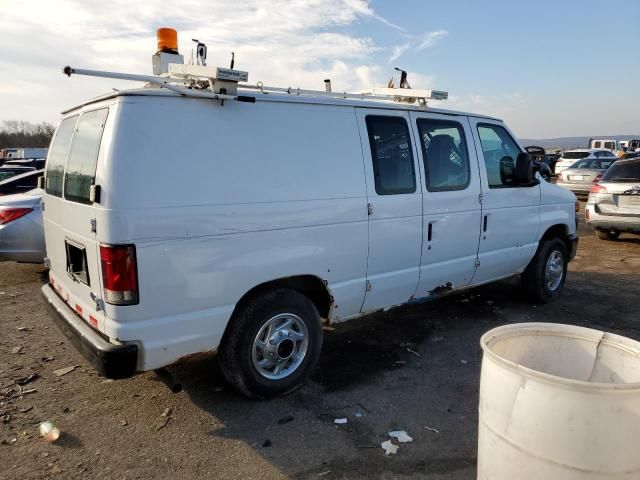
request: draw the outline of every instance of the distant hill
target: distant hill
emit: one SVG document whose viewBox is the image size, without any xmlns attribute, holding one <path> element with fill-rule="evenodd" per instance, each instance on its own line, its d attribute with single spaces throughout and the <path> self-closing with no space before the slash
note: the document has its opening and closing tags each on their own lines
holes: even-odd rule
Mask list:
<svg viewBox="0 0 640 480">
<path fill-rule="evenodd" d="M 610 139 L 619 140 L 625 140 L 635 138 L 640 138 L 640 135 L 636 134 L 637 135 L 599 135 L 579 137 L 563 137 L 547 139 L 520 139 L 520 144 L 524 146 L 533 145 L 540 146 L 546 149 L 578 148 L 587 148 L 590 138 Z"/>
</svg>

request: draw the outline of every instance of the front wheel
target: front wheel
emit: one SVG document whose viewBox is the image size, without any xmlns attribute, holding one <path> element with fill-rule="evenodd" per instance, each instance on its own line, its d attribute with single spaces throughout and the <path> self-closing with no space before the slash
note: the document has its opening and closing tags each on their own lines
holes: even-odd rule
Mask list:
<svg viewBox="0 0 640 480">
<path fill-rule="evenodd" d="M 568 262 L 568 257 L 566 245 L 562 240 L 556 238 L 541 242 L 535 255 L 525 270 L 522 275 L 522 284 L 525 291 L 529 298 L 535 302 L 542 303 L 547 303 L 553 301 L 560 293 L 564 285 L 566 279 Z"/>
<path fill-rule="evenodd" d="M 604 240 L 610 241 L 614 241 L 618 239 L 621 233 L 616 231 L 610 230 L 596 229 L 596 234 L 599 239 Z"/>
<path fill-rule="evenodd" d="M 234 316 L 231 320 L 221 344 L 219 360 L 222 372 L 226 379 L 241 392 L 249 397 L 268 398 L 287 392 L 297 387 L 308 376 L 318 362 L 322 341 L 322 331 L 319 313 L 313 303 L 305 296 L 295 291 L 284 289 L 277 289 L 257 296 L 246 303 Z"/>
</svg>

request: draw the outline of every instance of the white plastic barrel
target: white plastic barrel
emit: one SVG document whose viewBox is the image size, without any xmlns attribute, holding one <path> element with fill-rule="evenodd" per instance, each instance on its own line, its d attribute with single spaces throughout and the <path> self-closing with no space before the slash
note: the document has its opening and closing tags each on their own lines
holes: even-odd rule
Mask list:
<svg viewBox="0 0 640 480">
<path fill-rule="evenodd" d="M 484 334 L 480 341 L 484 352 L 482 366 L 479 408 L 478 479 L 485 480 L 624 480 L 640 479 L 640 343 L 621 336 L 581 327 L 558 324 L 522 323 L 498 327 Z"/>
</svg>

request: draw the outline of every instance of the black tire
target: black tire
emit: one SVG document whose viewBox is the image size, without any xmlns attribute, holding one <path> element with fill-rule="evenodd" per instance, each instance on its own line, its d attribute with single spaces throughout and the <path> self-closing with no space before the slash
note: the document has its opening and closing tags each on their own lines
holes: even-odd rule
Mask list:
<svg viewBox="0 0 640 480">
<path fill-rule="evenodd" d="M 537 303 L 548 303 L 556 299 L 562 290 L 565 282 L 567 273 L 568 257 L 567 247 L 563 241 L 557 238 L 546 240 L 541 242 L 535 255 L 521 276 L 524 290 L 529 299 Z M 547 285 L 545 272 L 549 258 L 556 252 L 562 256 L 561 262 L 563 268 L 559 283 L 551 289 Z"/>
<path fill-rule="evenodd" d="M 618 239 L 621 233 L 616 231 L 610 230 L 596 229 L 596 234 L 599 239 L 604 240 L 610 241 L 614 241 Z"/>
<path fill-rule="evenodd" d="M 314 304 L 305 296 L 295 291 L 286 289 L 276 289 L 256 296 L 247 302 L 231 319 L 219 348 L 219 363 L 223 374 L 228 382 L 248 397 L 265 399 L 289 392 L 299 386 L 316 366 L 321 350 L 323 333 L 319 314 Z M 263 376 L 253 362 L 254 341 L 264 325 L 271 319 L 283 313 L 296 315 L 303 322 L 307 330 L 308 342 L 303 361 L 285 378 L 273 380 Z"/>
</svg>

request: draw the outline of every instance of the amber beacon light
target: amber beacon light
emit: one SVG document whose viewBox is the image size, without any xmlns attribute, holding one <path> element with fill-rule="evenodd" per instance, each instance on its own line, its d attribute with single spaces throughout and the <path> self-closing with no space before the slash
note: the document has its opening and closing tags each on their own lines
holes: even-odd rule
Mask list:
<svg viewBox="0 0 640 480">
<path fill-rule="evenodd" d="M 157 42 L 158 52 L 178 53 L 178 45 L 177 30 L 170 28 L 159 28 L 157 31 Z"/>
</svg>

